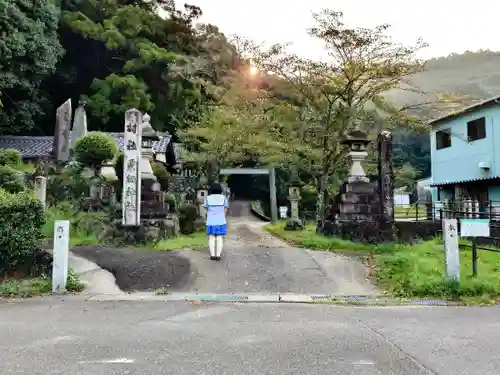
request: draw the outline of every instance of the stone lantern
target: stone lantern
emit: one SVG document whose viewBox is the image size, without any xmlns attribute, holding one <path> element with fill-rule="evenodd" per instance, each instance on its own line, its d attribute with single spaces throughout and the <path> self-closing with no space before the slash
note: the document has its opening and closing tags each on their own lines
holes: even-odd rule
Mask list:
<svg viewBox="0 0 500 375">
<path fill-rule="evenodd" d="M 362 163 L 365 159 L 367 155 L 367 151 L 366 150 L 367 146 L 370 142 L 368 139 L 366 134 L 360 130 L 353 130 L 347 134 L 341 143 L 349 147 L 348 156 L 349 161 L 351 165 L 349 172 L 348 181 L 349 183 L 356 182 L 369 182 L 369 180 L 366 176 L 365 172 L 363 168 Z"/>
<path fill-rule="evenodd" d="M 292 230 L 303 229 L 303 224 L 299 217 L 299 209 L 298 204 L 301 199 L 300 193 L 303 182 L 300 180 L 296 169 L 294 168 L 292 172 L 290 183 L 288 200 L 290 201 L 291 211 L 291 216 L 287 223 L 285 227 L 286 230 Z"/>
<path fill-rule="evenodd" d="M 142 137 L 141 146 L 141 178 L 143 181 L 146 180 L 157 182 L 157 178 L 153 172 L 151 165 L 151 161 L 153 158 L 154 153 L 153 150 L 153 142 L 159 140 L 159 138 L 156 132 L 153 128 L 150 123 L 150 116 L 146 113 L 143 117 L 143 122 L 141 126 Z"/>
</svg>

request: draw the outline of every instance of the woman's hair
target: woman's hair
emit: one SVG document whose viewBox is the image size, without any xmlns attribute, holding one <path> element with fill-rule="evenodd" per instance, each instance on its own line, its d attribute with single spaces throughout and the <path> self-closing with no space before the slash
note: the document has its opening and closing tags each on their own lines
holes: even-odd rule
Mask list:
<svg viewBox="0 0 500 375">
<path fill-rule="evenodd" d="M 223 192 L 222 186 L 218 183 L 213 183 L 215 184 L 212 184 L 208 192 L 209 195 L 214 194 L 222 194 Z"/>
</svg>

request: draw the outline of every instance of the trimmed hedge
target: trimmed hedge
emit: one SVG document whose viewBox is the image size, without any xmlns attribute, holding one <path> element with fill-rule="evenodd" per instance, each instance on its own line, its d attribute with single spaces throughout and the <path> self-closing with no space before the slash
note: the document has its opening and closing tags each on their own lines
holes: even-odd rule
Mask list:
<svg viewBox="0 0 500 375">
<path fill-rule="evenodd" d="M 3 272 L 14 270 L 28 259 L 33 256 L 37 249 L 38 242 L 42 235 L 42 228 L 45 222 L 45 216 L 44 209 L 41 203 L 32 193 L 25 191 L 15 194 L 11 194 L 0 188 L 0 271 Z"/>
<path fill-rule="evenodd" d="M 9 166 L 5 165 L 0 165 L 0 188 L 5 190 L 9 193 L 18 193 L 24 190 L 26 185 L 24 176 L 23 172 L 17 170 Z"/>
<path fill-rule="evenodd" d="M 114 158 L 118 150 L 115 140 L 108 134 L 100 132 L 90 132 L 76 142 L 74 150 L 77 160 L 84 165 L 95 168 L 101 166 L 103 162 L 110 160 Z"/>
<path fill-rule="evenodd" d="M 15 167 L 19 166 L 22 162 L 22 156 L 20 152 L 14 149 L 0 149 L 0 165 L 5 165 Z"/>
</svg>

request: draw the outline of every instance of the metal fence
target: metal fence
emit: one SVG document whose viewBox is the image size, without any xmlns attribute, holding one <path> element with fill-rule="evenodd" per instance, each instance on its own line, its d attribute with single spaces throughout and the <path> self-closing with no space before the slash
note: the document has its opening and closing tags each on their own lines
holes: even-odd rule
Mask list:
<svg viewBox="0 0 500 375">
<path fill-rule="evenodd" d="M 444 201 L 437 201 L 427 202 L 419 201 L 411 205 L 394 205 L 394 212 L 395 220 L 404 221 L 439 220 L 446 217 L 463 218 L 488 218 L 491 220 L 500 221 L 500 202 L 496 201 L 485 201 L 463 200 L 454 202 Z"/>
<path fill-rule="evenodd" d="M 441 214 L 443 218 L 454 218 L 458 219 L 457 223 L 458 227 L 458 232 L 461 233 L 461 219 L 489 219 L 490 237 L 461 237 L 462 239 L 459 243 L 459 248 L 470 250 L 472 253 L 472 276 L 476 277 L 478 273 L 478 259 L 480 259 L 480 251 L 485 251 L 489 252 L 500 253 L 500 212 L 496 212 L 493 202 L 484 202 L 489 204 L 483 204 L 483 210 L 478 211 L 474 209 L 472 211 L 468 209 L 465 210 L 449 209 L 459 207 L 461 206 L 456 204 L 447 209 L 443 209 Z M 465 239 L 468 243 L 462 240 Z"/>
</svg>

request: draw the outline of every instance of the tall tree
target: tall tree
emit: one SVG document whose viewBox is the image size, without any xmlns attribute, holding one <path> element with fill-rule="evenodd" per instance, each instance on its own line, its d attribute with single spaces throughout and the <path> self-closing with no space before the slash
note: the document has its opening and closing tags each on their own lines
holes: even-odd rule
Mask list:
<svg viewBox="0 0 500 375">
<path fill-rule="evenodd" d="M 26 1 L 20 0 L 0 0 L 0 91 L 2 95 L 3 109 L 0 113 L 0 133 L 12 134 L 21 130 L 26 131 L 35 127 L 37 117 L 43 114 L 43 105 L 45 98 L 40 88 L 43 79 L 55 71 L 56 64 L 63 54 L 63 50 L 58 40 L 57 31 L 59 19 L 59 11 L 51 0 Z"/>
<path fill-rule="evenodd" d="M 75 101 L 83 98 L 87 103 L 90 125 L 94 130 L 113 131 L 122 131 L 124 110 L 134 107 L 149 113 L 156 129 L 174 132 L 178 123 L 195 119 L 200 113 L 200 89 L 195 82 L 173 70 L 174 64 L 199 51 L 199 43 L 193 22 L 202 13 L 198 7 L 186 5 L 184 11 L 176 9 L 173 1 L 119 0 L 62 0 L 62 19 L 59 32 L 62 43 L 67 49 L 67 53 L 58 68 L 57 74 L 47 81 L 45 87 L 55 106 L 70 97 Z M 163 8 L 162 17 L 158 12 L 159 8 Z"/>
<path fill-rule="evenodd" d="M 181 138 L 187 150 L 185 160 L 204 166 L 209 165 L 212 171 L 215 165 L 219 167 L 229 167 L 240 166 L 245 163 L 252 162 L 258 165 L 280 165 L 288 162 L 304 148 L 300 139 L 295 137 L 298 131 L 296 117 L 296 113 L 288 107 L 270 97 L 266 91 L 250 86 L 251 77 L 234 71 L 232 76 L 226 82 L 226 86 L 212 86 L 213 103 L 205 112 L 198 123 L 194 124 L 181 132 Z"/>
<path fill-rule="evenodd" d="M 330 59 L 323 61 L 314 61 L 287 52 L 285 46 L 276 45 L 266 51 L 250 44 L 249 53 L 253 55 L 256 64 L 264 71 L 271 72 L 282 81 L 287 90 L 294 90 L 298 101 L 303 109 L 305 130 L 303 140 L 320 152 L 320 157 L 312 160 L 310 168 L 317 171 L 317 220 L 318 228 L 322 226 L 324 215 L 324 198 L 328 177 L 345 163 L 345 150 L 339 142 L 348 131 L 357 128 L 372 132 L 381 127 L 381 121 L 387 127 L 406 125 L 421 125 L 423 120 L 415 115 L 415 110 L 422 108 L 454 108 L 458 103 L 456 96 L 449 94 L 434 94 L 432 98 L 402 106 L 398 106 L 386 99 L 384 95 L 393 90 L 407 90 L 424 94 L 419 88 L 411 84 L 408 77 L 424 70 L 424 62 L 415 58 L 415 53 L 427 46 L 420 39 L 414 46 L 405 46 L 391 40 L 387 33 L 389 26 L 385 24 L 371 28 L 353 28 L 343 24 L 343 13 L 327 10 L 313 14 L 316 25 L 308 31 L 310 35 L 324 43 Z"/>
</svg>

